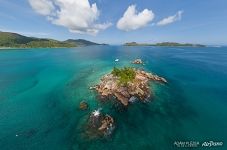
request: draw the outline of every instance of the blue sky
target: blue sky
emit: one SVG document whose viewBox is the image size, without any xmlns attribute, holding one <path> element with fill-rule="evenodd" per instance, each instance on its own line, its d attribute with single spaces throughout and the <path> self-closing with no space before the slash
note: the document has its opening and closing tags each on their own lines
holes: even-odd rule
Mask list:
<svg viewBox="0 0 227 150">
<path fill-rule="evenodd" d="M 183 42 L 207 44 L 227 44 L 227 0 L 88 0 L 15 0 L 0 0 L 0 31 L 10 31 L 30 36 L 50 38 L 61 40 L 65 40 L 70 38 L 75 39 L 81 38 L 102 43 L 119 44 L 132 41 L 153 43 L 166 41 L 177 42 Z M 50 8 L 46 5 L 50 3 Z M 94 2 L 97 6 L 93 6 Z M 70 3 L 72 7 L 68 4 Z"/>
</svg>

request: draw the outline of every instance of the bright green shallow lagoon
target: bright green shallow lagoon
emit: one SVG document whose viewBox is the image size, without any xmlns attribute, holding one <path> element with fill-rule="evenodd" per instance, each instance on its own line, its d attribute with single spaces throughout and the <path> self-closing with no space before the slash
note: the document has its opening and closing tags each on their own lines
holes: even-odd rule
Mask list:
<svg viewBox="0 0 227 150">
<path fill-rule="evenodd" d="M 14 50 L 0 50 L 0 150 L 7 150 L 123 150 L 167 150 L 176 149 L 173 145 L 173 141 L 185 141 L 190 140 L 203 142 L 211 140 L 224 142 L 224 147 L 217 149 L 226 149 L 227 133 L 227 48 L 178 48 L 156 47 L 132 47 L 110 46 L 97 46 L 93 47 L 89 47 L 70 49 L 36 49 Z M 140 58 L 144 60 L 146 64 L 143 68 L 148 71 L 157 73 L 159 75 L 164 77 L 169 81 L 168 85 L 152 83 L 153 95 L 151 102 L 145 104 L 137 103 L 130 105 L 128 109 L 124 111 L 119 110 L 107 103 L 98 102 L 96 93 L 89 90 L 88 87 L 97 83 L 102 75 L 109 72 L 115 66 L 131 66 L 130 61 L 136 58 Z M 110 138 L 97 140 L 86 140 L 81 136 L 83 124 L 91 111 L 100 107 L 103 108 L 105 112 L 111 114 L 115 118 L 117 125 L 115 132 Z M 87 100 L 90 106 L 90 110 L 84 112 L 79 110 L 78 106 L 81 100 Z M 117 63 L 113 61 L 117 58 L 121 60 Z"/>
</svg>

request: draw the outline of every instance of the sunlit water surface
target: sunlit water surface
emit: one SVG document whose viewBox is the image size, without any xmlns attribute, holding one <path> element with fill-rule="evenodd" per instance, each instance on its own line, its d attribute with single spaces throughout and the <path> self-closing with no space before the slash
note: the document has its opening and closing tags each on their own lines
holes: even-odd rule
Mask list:
<svg viewBox="0 0 227 150">
<path fill-rule="evenodd" d="M 174 141 L 199 141 L 201 145 L 203 141 L 218 141 L 227 142 L 227 48 L 179 48 L 157 47 L 133 47 L 111 46 L 91 46 L 91 47 L 64 49 L 34 49 L 0 50 L 0 150 L 129 150 L 166 150 L 177 149 L 174 145 Z M 101 76 L 111 71 L 113 67 L 133 66 L 130 62 L 136 58 L 140 58 L 145 61 L 145 65 L 134 66 L 157 74 L 166 78 L 170 82 L 166 85 L 157 83 L 150 83 L 153 95 L 149 103 L 134 103 L 124 110 L 119 109 L 108 103 L 100 102 L 97 98 L 97 94 L 93 91 L 89 90 L 89 87 L 98 83 Z M 103 108 L 103 112 L 113 116 L 116 123 L 116 128 L 112 136 L 107 138 L 91 140 L 84 138 L 83 133 L 84 125 L 89 115 L 89 113 L 98 108 Z M 78 109 L 79 103 L 83 100 L 87 101 L 90 108 L 86 111 L 82 111 Z M 225 145 L 224 147 L 217 149 L 226 149 Z M 113 61 L 118 58 L 119 62 Z"/>
</svg>

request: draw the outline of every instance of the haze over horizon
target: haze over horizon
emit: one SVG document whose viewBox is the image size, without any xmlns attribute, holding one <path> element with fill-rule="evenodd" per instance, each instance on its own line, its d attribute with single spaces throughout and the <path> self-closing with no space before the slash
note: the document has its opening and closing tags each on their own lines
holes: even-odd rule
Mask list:
<svg viewBox="0 0 227 150">
<path fill-rule="evenodd" d="M 227 1 L 223 0 L 214 1 L 212 0 L 202 1 L 190 0 L 192 1 L 170 0 L 124 0 L 126 1 L 116 0 L 115 1 L 107 0 L 24 0 L 10 1 L 4 0 L 0 0 L 0 16 L 1 20 L 0 25 L 0 31 L 5 31 L 18 33 L 23 35 L 44 38 L 51 38 L 59 40 L 74 39 L 84 39 L 100 43 L 117 44 L 134 41 L 142 43 L 173 42 L 188 43 L 192 43 L 220 45 L 226 45 L 227 41 L 225 37 L 227 34 L 227 8 L 226 10 Z"/>
</svg>

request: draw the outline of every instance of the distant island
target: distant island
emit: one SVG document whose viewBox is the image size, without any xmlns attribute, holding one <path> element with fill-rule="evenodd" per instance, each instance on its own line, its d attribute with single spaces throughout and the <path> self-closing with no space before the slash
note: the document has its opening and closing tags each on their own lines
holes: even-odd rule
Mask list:
<svg viewBox="0 0 227 150">
<path fill-rule="evenodd" d="M 125 43 L 124 46 L 159 46 L 174 47 L 206 47 L 205 45 L 197 44 L 184 43 L 168 42 L 157 43 L 155 44 L 143 43 L 131 42 L 129 43 Z"/>
<path fill-rule="evenodd" d="M 84 46 L 103 45 L 108 45 L 106 44 L 101 44 L 89 41 L 82 39 L 69 39 L 64 41 L 54 40 L 56 39 L 42 38 L 30 37 L 22 35 L 16 33 L 8 32 L 1 32 L 0 30 L 0 48 L 64 48 L 79 47 Z M 206 47 L 205 45 L 197 44 L 183 43 L 169 42 L 165 42 L 153 44 L 145 43 L 130 42 L 128 43 L 122 44 L 125 46 L 157 46 L 176 47 Z"/>
<path fill-rule="evenodd" d="M 21 35 L 16 33 L 6 32 L 1 32 L 0 30 L 0 48 L 66 48 L 82 46 L 102 45 L 107 45 L 105 44 L 100 44 L 89 41 L 82 39 L 73 40 L 75 39 L 69 39 L 65 41 L 60 41 L 52 39 L 42 38 L 29 37 Z"/>
</svg>

